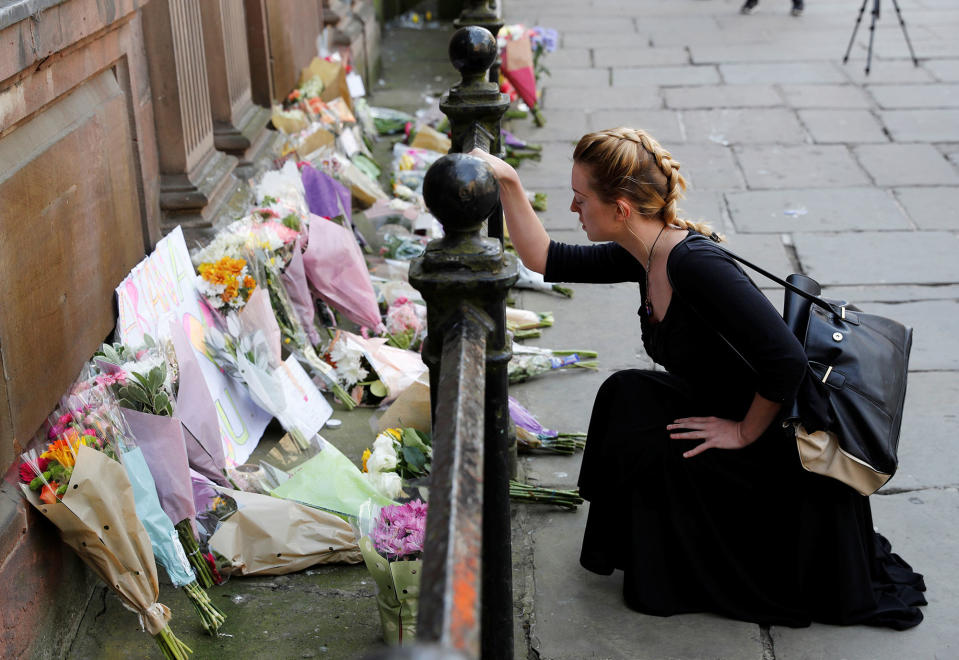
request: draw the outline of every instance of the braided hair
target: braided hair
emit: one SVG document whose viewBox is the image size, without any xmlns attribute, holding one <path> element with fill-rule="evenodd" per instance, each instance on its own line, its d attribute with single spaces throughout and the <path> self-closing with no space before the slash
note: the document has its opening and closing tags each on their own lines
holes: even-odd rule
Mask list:
<svg viewBox="0 0 959 660">
<path fill-rule="evenodd" d="M 687 186 L 685 179 L 679 172 L 680 163 L 652 137 L 642 129 L 620 127 L 587 134 L 580 139 L 574 151 L 573 161 L 588 166 L 593 187 L 601 200 L 610 203 L 621 197 L 626 197 L 642 215 L 659 217 L 668 225 L 697 231 L 716 241 L 724 240 L 707 223 L 695 222 L 679 217 L 678 201 L 682 198 Z"/>
</svg>

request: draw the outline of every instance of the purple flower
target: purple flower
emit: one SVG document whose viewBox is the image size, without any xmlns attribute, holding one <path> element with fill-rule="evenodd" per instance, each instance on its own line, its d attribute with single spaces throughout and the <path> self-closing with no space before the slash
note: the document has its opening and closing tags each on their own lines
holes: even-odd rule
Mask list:
<svg viewBox="0 0 959 660">
<path fill-rule="evenodd" d="M 535 26 L 532 30 L 531 36 L 532 46 L 537 47 L 542 46 L 546 52 L 553 52 L 558 47 L 558 33 L 556 29 L 540 26 Z"/>
</svg>

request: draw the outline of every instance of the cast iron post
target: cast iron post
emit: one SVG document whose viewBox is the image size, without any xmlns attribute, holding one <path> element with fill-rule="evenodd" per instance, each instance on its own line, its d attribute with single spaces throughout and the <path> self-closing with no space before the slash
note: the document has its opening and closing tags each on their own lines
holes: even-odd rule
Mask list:
<svg viewBox="0 0 959 660">
<path fill-rule="evenodd" d="M 498 204 L 498 185 L 489 167 L 481 160 L 465 154 L 451 153 L 438 160 L 429 170 L 424 181 L 424 196 L 427 206 L 443 225 L 445 236 L 430 243 L 425 253 L 411 264 L 409 280 L 422 294 L 427 304 L 428 335 L 423 350 L 424 360 L 429 368 L 434 427 L 444 421 L 436 419 L 437 401 L 444 396 L 439 376 L 444 334 L 462 315 L 464 307 L 480 310 L 493 322 L 486 344 L 486 389 L 484 397 L 484 420 L 481 613 L 481 654 L 483 658 L 511 658 L 513 654 L 513 611 L 511 577 L 511 526 L 508 488 L 511 466 L 511 454 L 508 435 L 507 364 L 511 356 L 511 341 L 505 326 L 505 300 L 508 289 L 517 280 L 517 262 L 513 255 L 505 254 L 499 241 L 481 235 L 482 222 Z"/>
<path fill-rule="evenodd" d="M 459 28 L 471 26 L 477 26 L 487 29 L 495 38 L 504 24 L 499 7 L 499 0 L 466 0 L 463 8 L 458 18 L 454 20 L 454 27 Z M 497 51 L 494 56 L 494 60 L 489 67 L 488 80 L 498 86 L 500 69 L 500 59 Z"/>
</svg>

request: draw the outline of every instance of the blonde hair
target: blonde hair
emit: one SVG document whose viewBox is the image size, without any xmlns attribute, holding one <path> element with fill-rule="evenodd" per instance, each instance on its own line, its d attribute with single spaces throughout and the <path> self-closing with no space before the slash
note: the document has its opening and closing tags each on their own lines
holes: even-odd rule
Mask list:
<svg viewBox="0 0 959 660">
<path fill-rule="evenodd" d="M 685 178 L 679 173 L 680 163 L 651 136 L 642 129 L 619 127 L 583 135 L 574 150 L 573 161 L 588 167 L 593 188 L 601 200 L 610 203 L 622 197 L 626 197 L 641 214 L 662 218 L 666 224 L 699 232 L 717 241 L 723 240 L 707 223 L 695 222 L 679 217 L 678 201 L 683 197 L 687 186 Z"/>
</svg>

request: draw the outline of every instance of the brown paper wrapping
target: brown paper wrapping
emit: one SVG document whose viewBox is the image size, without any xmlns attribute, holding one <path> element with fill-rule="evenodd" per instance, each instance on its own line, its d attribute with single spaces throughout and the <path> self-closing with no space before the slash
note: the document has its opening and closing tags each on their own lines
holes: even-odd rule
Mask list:
<svg viewBox="0 0 959 660">
<path fill-rule="evenodd" d="M 423 125 L 417 128 L 414 138 L 410 145 L 411 147 L 422 148 L 445 154 L 449 152 L 451 148 L 451 140 L 444 134 L 427 125 Z"/>
<path fill-rule="evenodd" d="M 379 432 L 396 427 L 403 428 L 408 427 L 427 433 L 431 432 L 430 391 L 428 379 L 428 373 L 424 373 L 398 396 L 377 421 Z"/>
<path fill-rule="evenodd" d="M 232 567 L 225 570 L 233 575 L 279 575 L 299 571 L 320 563 L 360 563 L 362 559 L 352 527 L 339 516 L 291 501 L 270 496 L 222 488 L 218 490 L 234 498 L 238 506 L 238 511 L 225 519 L 210 539 L 210 547 L 231 561 Z"/>
<path fill-rule="evenodd" d="M 62 538 L 101 579 L 116 592 L 125 606 L 138 614 L 142 625 L 151 635 L 157 635 L 171 619 L 170 609 L 156 601 L 159 593 L 156 565 L 149 536 L 137 517 L 132 489 L 125 470 L 120 463 L 91 448 L 80 445 L 77 461 L 68 489 L 60 503 L 46 504 L 24 484 L 22 488 L 28 500 L 59 529 Z"/>
<path fill-rule="evenodd" d="M 309 127 L 310 122 L 306 114 L 299 110 L 285 114 L 281 114 L 282 106 L 273 106 L 271 119 L 275 128 L 286 135 L 293 135 Z"/>
<path fill-rule="evenodd" d="M 298 154 L 303 158 L 307 157 L 322 148 L 334 145 L 335 141 L 335 135 L 325 128 L 319 128 L 301 139 L 298 143 L 296 149 Z"/>
<path fill-rule="evenodd" d="M 346 81 L 346 73 L 345 68 L 341 62 L 332 62 L 316 57 L 302 70 L 298 86 L 300 86 L 308 80 L 317 76 L 323 81 L 324 88 L 321 94 L 321 101 L 329 102 L 341 96 L 352 112 L 353 105 L 348 85 Z"/>
</svg>

